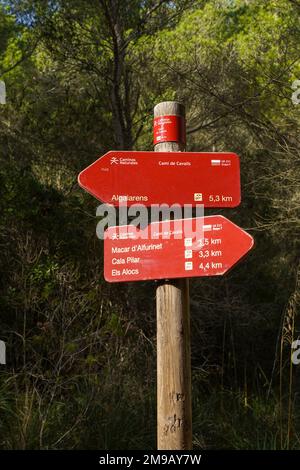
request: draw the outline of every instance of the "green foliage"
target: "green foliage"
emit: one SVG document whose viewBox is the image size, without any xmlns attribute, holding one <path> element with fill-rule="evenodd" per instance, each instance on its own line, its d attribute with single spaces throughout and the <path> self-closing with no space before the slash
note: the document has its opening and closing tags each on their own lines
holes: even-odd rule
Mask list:
<svg viewBox="0 0 300 470">
<path fill-rule="evenodd" d="M 155 448 L 155 338 L 154 283 L 111 285 L 103 280 L 103 245 L 95 236 L 97 203 L 77 186 L 77 173 L 106 151 L 115 148 L 152 149 L 152 108 L 158 101 L 181 99 L 187 107 L 188 149 L 198 151 L 236 151 L 241 157 L 243 201 L 240 208 L 221 212 L 253 234 L 257 245 L 248 258 L 224 278 L 200 279 L 191 281 L 193 394 L 194 404 L 194 444 L 196 448 L 270 449 L 299 448 L 299 418 L 296 389 L 299 384 L 299 371 L 294 367 L 291 383 L 289 364 L 290 343 L 284 342 L 279 363 L 280 336 L 292 310 L 296 325 L 292 335 L 298 335 L 296 312 L 299 307 L 299 134 L 299 108 L 291 102 L 291 83 L 300 77 L 298 7 L 289 0 L 249 0 L 167 1 L 155 9 L 156 1 L 69 1 L 11 0 L 8 7 L 0 6 L 0 73 L 7 86 L 7 105 L 0 107 L 0 322 L 1 339 L 7 341 L 8 365 L 0 370 L 0 445 L 1 449 L 71 448 L 102 449 Z M 292 420 L 288 410 L 293 399 Z"/>
</svg>

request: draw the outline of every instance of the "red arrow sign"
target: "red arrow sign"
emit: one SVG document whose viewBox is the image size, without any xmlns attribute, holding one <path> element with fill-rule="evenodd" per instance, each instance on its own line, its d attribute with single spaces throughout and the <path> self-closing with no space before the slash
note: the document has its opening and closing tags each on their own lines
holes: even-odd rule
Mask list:
<svg viewBox="0 0 300 470">
<path fill-rule="evenodd" d="M 118 206 L 124 204 L 130 205 L 140 203 L 149 206 L 153 204 L 189 204 L 193 205 L 202 204 L 206 207 L 234 207 L 240 204 L 240 174 L 239 157 L 233 153 L 202 153 L 180 152 L 157 152 L 111 151 L 100 158 L 80 173 L 78 179 L 80 186 L 101 201 Z"/>
<path fill-rule="evenodd" d="M 116 282 L 171 278 L 210 276 L 223 275 L 234 265 L 252 248 L 254 241 L 249 234 L 223 216 L 209 216 L 201 218 L 185 219 L 151 223 L 142 231 L 132 225 L 113 227 L 108 228 L 105 233 L 104 248 L 104 277 L 109 282 Z"/>
</svg>

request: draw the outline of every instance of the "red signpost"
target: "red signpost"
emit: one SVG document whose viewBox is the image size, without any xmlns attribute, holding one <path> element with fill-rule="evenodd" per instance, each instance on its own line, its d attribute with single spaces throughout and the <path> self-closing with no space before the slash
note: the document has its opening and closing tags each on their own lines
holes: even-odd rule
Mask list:
<svg viewBox="0 0 300 470">
<path fill-rule="evenodd" d="M 157 152 L 112 151 L 107 153 L 81 172 L 78 178 L 80 186 L 101 201 L 118 206 L 125 204 L 130 205 L 139 203 L 148 206 L 155 204 L 189 204 L 193 205 L 202 204 L 206 207 L 234 207 L 240 204 L 241 197 L 240 190 L 240 170 L 239 157 L 233 153 Z"/>
<path fill-rule="evenodd" d="M 252 247 L 254 242 L 252 237 L 246 232 L 223 216 L 218 215 L 209 217 L 156 222 L 148 225 L 145 229 L 141 230 L 132 225 L 111 227 L 105 232 L 104 251 L 104 277 L 109 282 L 123 282 L 155 279 L 212 276 L 223 275 L 245 255 Z"/>
<path fill-rule="evenodd" d="M 104 277 L 109 282 L 121 282 L 162 279 L 156 290 L 157 316 L 157 423 L 158 449 L 179 450 L 190 450 L 192 445 L 191 378 L 190 353 L 189 287 L 187 278 L 194 277 L 223 275 L 237 263 L 254 245 L 253 237 L 221 215 L 149 223 L 146 228 L 138 229 L 133 225 L 110 227 L 105 231 L 104 246 Z M 201 204 L 205 207 L 237 207 L 241 202 L 239 157 L 233 153 L 197 153 L 185 152 L 185 113 L 183 105 L 176 102 L 162 102 L 154 108 L 154 143 L 156 152 L 110 151 L 81 172 L 78 178 L 80 186 L 101 201 L 116 206 L 143 204 L 148 207 L 154 205 L 196 205 Z"/>
</svg>

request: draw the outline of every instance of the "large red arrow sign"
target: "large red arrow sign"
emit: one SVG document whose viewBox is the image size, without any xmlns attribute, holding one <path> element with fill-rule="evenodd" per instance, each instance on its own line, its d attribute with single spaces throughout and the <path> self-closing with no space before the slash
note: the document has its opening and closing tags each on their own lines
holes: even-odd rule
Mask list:
<svg viewBox="0 0 300 470">
<path fill-rule="evenodd" d="M 234 207 L 240 204 L 240 172 L 239 157 L 233 153 L 202 153 L 180 152 L 157 152 L 111 151 L 100 158 L 80 173 L 78 179 L 80 186 L 101 201 L 118 206 L 122 204 L 130 205 L 140 203 L 149 206 L 153 204 L 189 204 L 193 205 L 202 204 L 206 207 Z"/>
<path fill-rule="evenodd" d="M 252 247 L 254 243 L 253 238 L 246 232 L 223 216 L 208 216 L 202 218 L 184 219 L 152 223 L 142 230 L 137 229 L 134 225 L 111 227 L 105 232 L 104 247 L 104 277 L 109 282 L 135 281 L 155 279 L 193 277 L 223 275 L 245 255 Z M 184 225 L 188 222 L 188 228 Z"/>
</svg>

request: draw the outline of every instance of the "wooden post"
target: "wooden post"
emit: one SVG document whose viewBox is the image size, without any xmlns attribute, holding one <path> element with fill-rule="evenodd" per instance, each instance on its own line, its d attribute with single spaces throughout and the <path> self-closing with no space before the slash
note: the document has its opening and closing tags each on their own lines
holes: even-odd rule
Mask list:
<svg viewBox="0 0 300 470">
<path fill-rule="evenodd" d="M 157 316 L 157 442 L 158 450 L 192 450 L 192 423 L 191 400 L 191 370 L 189 300 L 189 279 L 178 279 L 176 280 L 164 281 L 157 287 L 156 294 Z M 165 116 L 180 116 L 184 121 L 185 117 L 185 107 L 177 102 L 162 102 L 154 107 L 154 117 Z M 155 151 L 165 152 L 186 150 L 184 140 L 178 141 L 155 143 Z"/>
</svg>

